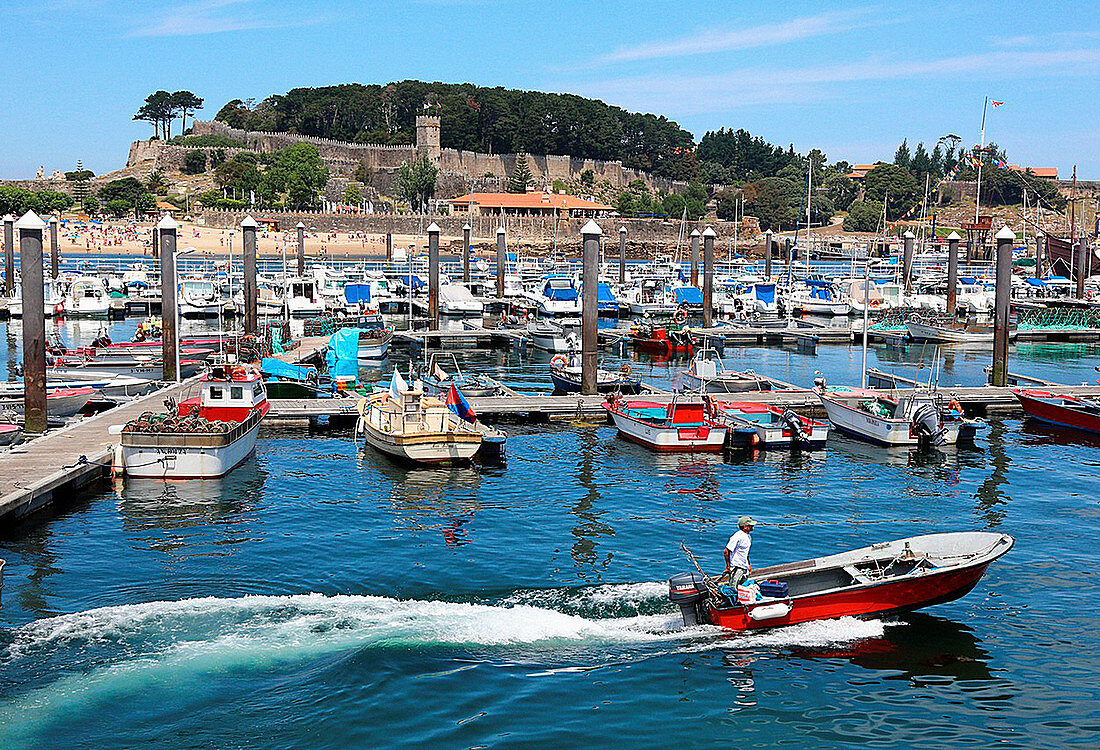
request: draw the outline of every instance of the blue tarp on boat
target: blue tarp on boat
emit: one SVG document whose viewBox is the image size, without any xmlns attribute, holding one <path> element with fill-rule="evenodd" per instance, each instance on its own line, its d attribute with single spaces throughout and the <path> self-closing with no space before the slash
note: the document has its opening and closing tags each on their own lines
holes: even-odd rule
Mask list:
<svg viewBox="0 0 1100 750">
<path fill-rule="evenodd" d="M 336 331 L 330 338 L 326 352 L 326 361 L 330 375 L 334 378 L 341 376 L 351 376 L 358 380 L 358 349 L 360 332 L 358 328 L 347 328 Z"/>
<path fill-rule="evenodd" d="M 355 284 L 349 283 L 344 288 L 344 295 L 348 304 L 356 304 L 360 303 L 369 304 L 371 300 L 371 288 L 369 284 Z"/>
<path fill-rule="evenodd" d="M 556 288 L 548 281 L 545 285 L 543 290 L 543 294 L 548 300 L 568 301 L 572 301 L 578 298 L 577 290 L 571 286 Z"/>
<path fill-rule="evenodd" d="M 701 290 L 693 286 L 676 287 L 674 290 L 677 305 L 703 305 L 703 300 Z"/>
<path fill-rule="evenodd" d="M 261 363 L 261 372 L 264 376 L 287 380 L 305 381 L 312 375 L 315 380 L 318 372 L 315 367 L 289 364 L 274 358 L 262 358 Z"/>
<path fill-rule="evenodd" d="M 770 306 L 775 300 L 775 284 L 755 284 L 755 293 L 756 299 Z"/>
<path fill-rule="evenodd" d="M 1026 278 L 1025 281 L 1028 285 L 1035 287 L 1045 287 L 1049 285 L 1041 279 L 1031 278 Z"/>
<path fill-rule="evenodd" d="M 412 277 L 412 288 L 415 290 L 426 286 L 425 282 L 421 280 L 415 273 Z M 401 283 L 409 287 L 409 275 L 406 274 L 398 277 Z"/>
</svg>

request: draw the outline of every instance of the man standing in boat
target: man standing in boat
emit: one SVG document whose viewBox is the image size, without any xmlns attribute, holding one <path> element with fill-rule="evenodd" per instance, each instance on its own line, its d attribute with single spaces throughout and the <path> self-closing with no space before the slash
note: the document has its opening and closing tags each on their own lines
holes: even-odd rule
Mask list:
<svg viewBox="0 0 1100 750">
<path fill-rule="evenodd" d="M 751 571 L 749 556 L 751 545 L 751 533 L 756 523 L 750 516 L 741 516 L 738 521 L 739 530 L 731 536 L 724 550 L 726 566 L 724 573 L 731 585 L 736 586 L 746 579 Z"/>
</svg>

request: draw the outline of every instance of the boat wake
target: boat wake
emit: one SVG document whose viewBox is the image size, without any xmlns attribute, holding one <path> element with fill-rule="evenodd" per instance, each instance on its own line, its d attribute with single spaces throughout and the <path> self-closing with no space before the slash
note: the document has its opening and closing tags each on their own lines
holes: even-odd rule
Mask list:
<svg viewBox="0 0 1100 750">
<path fill-rule="evenodd" d="M 655 582 L 517 592 L 494 604 L 407 600 L 370 596 L 337 595 L 249 596 L 238 598 L 201 598 L 106 607 L 36 621 L 8 632 L 0 652 L 0 683 L 15 673 L 39 675 L 31 692 L 0 708 L 0 727 L 24 721 L 27 707 L 50 707 L 49 714 L 138 692 L 168 676 L 176 680 L 235 670 L 266 670 L 324 655 L 370 649 L 460 651 L 487 658 L 555 667 L 599 662 L 612 646 L 616 659 L 644 659 L 663 654 L 723 648 L 777 648 L 800 645 L 822 645 L 882 636 L 882 622 L 851 620 L 811 623 L 759 634 L 736 635 L 711 627 L 682 628 L 679 614 L 668 611 L 665 583 Z M 631 616 L 591 616 L 596 612 L 636 611 Z"/>
</svg>

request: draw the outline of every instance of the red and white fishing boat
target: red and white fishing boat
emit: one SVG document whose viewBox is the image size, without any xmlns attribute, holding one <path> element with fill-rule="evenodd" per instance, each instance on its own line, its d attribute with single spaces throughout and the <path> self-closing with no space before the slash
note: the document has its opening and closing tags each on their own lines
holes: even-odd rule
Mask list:
<svg viewBox="0 0 1100 750">
<path fill-rule="evenodd" d="M 1100 434 L 1100 405 L 1097 401 L 1053 394 L 1042 390 L 1013 390 L 1014 394 L 1020 402 L 1026 414 L 1031 417 L 1051 424 Z"/>
<path fill-rule="evenodd" d="M 988 532 L 958 532 L 916 536 L 833 555 L 753 570 L 752 577 L 775 596 L 756 597 L 753 586 L 741 585 L 734 589 L 700 573 L 682 573 L 670 579 L 669 599 L 680 606 L 685 625 L 711 624 L 736 631 L 783 626 L 815 620 L 848 617 L 869 617 L 914 610 L 958 599 L 973 589 L 992 562 L 1011 550 L 1015 540 L 1007 534 Z"/>
<path fill-rule="evenodd" d="M 728 402 L 715 399 L 710 401 L 713 416 L 716 420 L 726 423 L 730 430 L 730 442 L 735 445 L 761 448 L 788 447 L 793 445 L 810 449 L 825 448 L 830 424 L 800 415 L 791 410 L 756 402 Z"/>
<path fill-rule="evenodd" d="M 700 401 L 680 401 L 675 398 L 668 404 L 637 400 L 628 400 L 617 397 L 602 404 L 610 415 L 620 435 L 627 439 L 641 444 L 653 450 L 667 452 L 720 452 L 724 446 L 727 436 L 727 426 L 707 416 L 704 403 Z"/>
<path fill-rule="evenodd" d="M 73 416 L 79 412 L 97 395 L 98 389 L 93 387 L 51 387 L 47 386 L 46 405 L 47 414 L 51 417 L 65 418 Z M 0 385 L 0 410 L 9 410 L 21 416 L 25 411 L 25 394 L 23 382 L 7 383 Z"/>
<path fill-rule="evenodd" d="M 215 366 L 200 382 L 200 396 L 180 402 L 175 413 L 163 414 L 146 413 L 126 425 L 122 431 L 120 449 L 122 465 L 126 476 L 138 478 L 175 479 L 206 479 L 224 476 L 247 459 L 254 450 L 260 424 L 270 408 L 260 371 L 255 366 Z"/>
</svg>

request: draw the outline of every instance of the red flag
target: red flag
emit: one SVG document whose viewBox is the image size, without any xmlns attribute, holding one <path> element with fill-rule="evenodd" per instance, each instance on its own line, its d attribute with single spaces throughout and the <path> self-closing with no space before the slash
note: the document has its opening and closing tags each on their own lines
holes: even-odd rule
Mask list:
<svg viewBox="0 0 1100 750">
<path fill-rule="evenodd" d="M 990 103 L 993 108 L 997 108 L 1005 103 L 1002 101 L 991 100 Z"/>
</svg>

